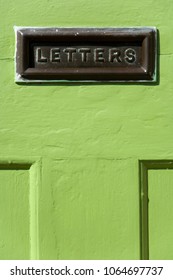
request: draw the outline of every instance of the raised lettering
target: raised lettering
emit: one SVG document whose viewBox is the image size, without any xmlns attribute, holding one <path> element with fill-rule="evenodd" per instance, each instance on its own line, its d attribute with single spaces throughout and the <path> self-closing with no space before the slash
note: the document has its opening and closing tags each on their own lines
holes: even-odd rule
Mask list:
<svg viewBox="0 0 173 280">
<path fill-rule="evenodd" d="M 136 51 L 134 49 L 128 48 L 130 49 L 126 49 L 125 53 L 125 57 L 124 58 L 126 62 L 130 63 L 134 63 L 136 60 Z"/>
<path fill-rule="evenodd" d="M 37 48 L 36 51 L 36 61 L 39 63 L 46 63 L 48 61 L 46 57 L 44 57 L 42 53 L 42 49 L 41 48 Z"/>
<path fill-rule="evenodd" d="M 88 60 L 88 56 L 90 52 L 91 54 L 91 49 L 89 48 L 81 48 L 78 50 L 81 54 L 82 58 L 82 62 L 87 62 Z"/>
<path fill-rule="evenodd" d="M 76 53 L 76 48 L 68 48 L 64 49 L 64 52 L 67 53 L 67 58 L 68 62 L 73 62 L 73 54 Z"/>
<path fill-rule="evenodd" d="M 104 49 L 102 48 L 96 48 L 94 51 L 94 61 L 97 62 L 104 62 L 105 60 L 103 56 L 104 52 Z"/>
<path fill-rule="evenodd" d="M 60 49 L 58 48 L 54 48 L 50 50 L 50 61 L 53 62 L 60 62 Z"/>
<path fill-rule="evenodd" d="M 115 48 L 111 49 L 109 51 L 109 62 L 116 62 L 121 63 L 122 62 L 121 55 L 121 51 Z"/>
</svg>

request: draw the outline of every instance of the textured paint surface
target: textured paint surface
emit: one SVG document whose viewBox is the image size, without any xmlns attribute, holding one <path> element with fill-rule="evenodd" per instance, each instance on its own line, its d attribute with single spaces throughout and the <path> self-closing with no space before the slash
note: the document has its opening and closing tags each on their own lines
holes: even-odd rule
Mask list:
<svg viewBox="0 0 173 280">
<path fill-rule="evenodd" d="M 150 259 L 158 259 L 162 260 L 162 259 L 166 260 L 173 259 L 173 247 L 172 243 L 173 229 L 173 222 L 172 224 L 173 216 L 172 202 L 173 194 L 173 170 L 149 170 L 148 178 L 149 186 L 149 237 Z"/>
<path fill-rule="evenodd" d="M 23 158 L 27 161 L 31 157 L 39 157 L 42 161 L 42 184 L 39 189 L 38 198 L 39 215 L 33 220 L 39 225 L 38 237 L 34 239 L 39 249 L 39 256 L 34 250 L 31 258 L 52 259 L 139 259 L 139 206 L 138 159 L 173 159 L 173 85 L 172 81 L 173 55 L 173 39 L 172 35 L 173 17 L 173 0 L 119 1 L 107 0 L 109 1 L 77 0 L 73 1 L 37 0 L 33 3 L 25 0 L 7 1 L 0 0 L 1 15 L 0 22 L 0 156 L 12 160 Z M 120 27 L 129 26 L 156 26 L 160 32 L 160 85 L 126 85 L 102 84 L 98 85 L 86 84 L 32 85 L 18 85 L 14 83 L 14 25 L 21 26 L 48 26 L 75 27 L 82 26 L 99 27 L 116 26 Z M 9 258 L 18 258 L 18 254 L 9 250 Z M 21 253 L 21 258 L 28 258 L 27 253 Z M 25 203 L 22 199 L 20 207 L 25 207 Z M 21 183 L 16 183 L 16 188 L 21 187 Z M 21 220 L 19 225 L 25 224 L 25 220 Z M 35 183 L 33 175 L 31 182 Z M 3 184 L 0 189 L 3 193 Z M 32 212 L 32 219 L 35 212 Z"/>
<path fill-rule="evenodd" d="M 0 170 L 0 217 L 0 259 L 17 259 L 24 258 L 28 259 L 30 256 L 29 216 L 29 185 L 28 170 Z"/>
</svg>

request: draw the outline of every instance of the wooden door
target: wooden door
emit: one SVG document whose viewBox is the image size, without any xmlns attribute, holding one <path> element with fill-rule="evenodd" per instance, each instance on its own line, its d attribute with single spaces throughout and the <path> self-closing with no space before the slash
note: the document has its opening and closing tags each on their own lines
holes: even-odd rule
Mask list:
<svg viewBox="0 0 173 280">
<path fill-rule="evenodd" d="M 136 0 L 129 1 L 91 1 L 77 0 L 73 1 L 37 0 L 33 3 L 19 0 L 15 1 L 0 1 L 1 16 L 0 21 L 0 226 L 0 259 L 108 259 L 173 258 L 170 248 L 172 240 L 172 167 L 167 163 L 173 159 L 172 109 L 173 97 L 172 75 L 173 59 L 172 28 L 172 1 L 166 0 L 153 1 L 149 0 L 140 2 Z M 156 26 L 160 33 L 159 66 L 159 79 L 157 84 L 97 84 L 71 83 L 49 84 L 15 84 L 14 79 L 14 56 L 15 46 L 14 25 L 21 26 L 101 27 L 114 26 Z M 163 170 L 154 167 L 146 171 L 144 159 L 151 162 L 162 161 Z M 143 201 L 143 186 L 148 194 Z M 157 249 L 162 242 L 162 253 Z"/>
</svg>

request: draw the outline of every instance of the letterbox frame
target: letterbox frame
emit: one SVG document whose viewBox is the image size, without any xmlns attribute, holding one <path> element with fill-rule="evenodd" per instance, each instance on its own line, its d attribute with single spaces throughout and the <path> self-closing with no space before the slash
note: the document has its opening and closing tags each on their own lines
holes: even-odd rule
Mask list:
<svg viewBox="0 0 173 280">
<path fill-rule="evenodd" d="M 15 61 L 16 65 L 15 80 L 17 82 L 62 82 L 134 82 L 132 83 L 141 82 L 157 82 L 157 29 L 154 27 L 147 27 L 109 28 L 51 28 L 43 27 L 45 28 L 35 27 L 15 27 L 16 41 Z M 114 68 L 104 67 L 91 67 L 87 68 L 81 67 L 75 68 L 63 68 L 55 69 L 51 68 L 45 69 L 41 69 L 30 67 L 30 63 L 31 55 L 29 49 L 29 45 L 31 42 L 38 41 L 42 43 L 47 42 L 55 42 L 57 39 L 64 42 L 80 42 L 84 43 L 88 41 L 95 42 L 108 42 L 108 44 L 112 43 L 115 39 L 122 42 L 141 42 L 142 60 L 140 67 L 118 67 Z"/>
</svg>

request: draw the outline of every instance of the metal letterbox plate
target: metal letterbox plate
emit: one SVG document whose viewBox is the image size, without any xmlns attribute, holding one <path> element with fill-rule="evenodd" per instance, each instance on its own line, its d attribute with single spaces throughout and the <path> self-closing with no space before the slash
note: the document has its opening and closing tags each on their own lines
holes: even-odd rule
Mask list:
<svg viewBox="0 0 173 280">
<path fill-rule="evenodd" d="M 157 33 L 156 28 L 151 27 L 137 28 L 34 28 L 16 27 L 16 82 L 50 82 L 77 81 L 132 82 L 156 82 L 157 40 Z"/>
</svg>

